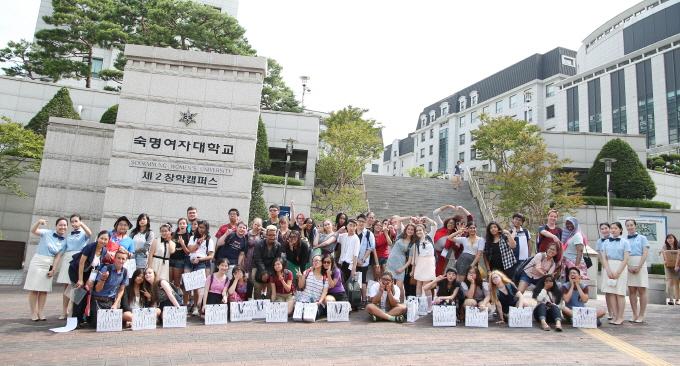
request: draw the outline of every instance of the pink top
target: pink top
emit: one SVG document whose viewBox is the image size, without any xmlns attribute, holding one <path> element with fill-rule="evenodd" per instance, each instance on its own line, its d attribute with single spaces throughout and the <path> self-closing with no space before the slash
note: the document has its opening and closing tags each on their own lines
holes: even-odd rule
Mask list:
<svg viewBox="0 0 680 366">
<path fill-rule="evenodd" d="M 222 294 L 223 290 L 229 286 L 229 281 L 226 275 L 224 279 L 220 280 L 216 275 L 217 274 L 213 274 L 206 279 L 206 285 L 209 285 L 209 293 Z"/>
<path fill-rule="evenodd" d="M 527 275 L 528 276 L 533 279 L 538 279 L 542 277 L 546 274 L 549 274 L 555 271 L 556 265 L 554 259 L 548 259 L 546 253 L 537 253 L 534 257 L 526 266 L 524 270 Z M 543 268 L 544 274 L 538 273 L 537 268 Z"/>
</svg>

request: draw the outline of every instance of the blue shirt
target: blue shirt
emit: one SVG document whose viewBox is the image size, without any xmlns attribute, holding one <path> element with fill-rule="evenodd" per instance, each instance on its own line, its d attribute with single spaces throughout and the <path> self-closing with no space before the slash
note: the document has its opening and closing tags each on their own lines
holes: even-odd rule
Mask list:
<svg viewBox="0 0 680 366">
<path fill-rule="evenodd" d="M 370 262 L 371 254 L 364 262 L 363 258 L 366 256 L 367 252 L 372 252 L 376 248 L 375 241 L 375 235 L 368 230 L 364 229 L 361 236 L 360 247 L 358 257 L 358 262 L 357 267 L 364 267 L 369 266 Z"/>
<path fill-rule="evenodd" d="M 107 252 L 106 247 L 101 248 L 100 252 L 95 252 L 96 250 L 97 242 L 92 243 L 88 244 L 78 253 L 74 254 L 71 261 L 69 265 L 69 270 L 73 270 L 76 274 L 78 273 L 81 256 L 85 256 L 86 260 L 84 268 L 84 272 L 88 270 L 96 256 L 99 255 L 100 257 L 100 264 L 94 269 L 98 269 L 101 264 L 101 260 L 105 257 Z"/>
<path fill-rule="evenodd" d="M 643 256 L 643 248 L 649 248 L 650 246 L 647 239 L 644 235 L 641 235 L 636 232 L 633 238 L 627 238 L 630 243 L 631 251 L 631 256 Z"/>
<path fill-rule="evenodd" d="M 54 257 L 59 253 L 63 253 L 66 248 L 66 239 L 63 237 L 59 237 L 53 230 L 45 229 L 39 229 L 40 239 L 36 253 L 39 255 Z"/>
<path fill-rule="evenodd" d="M 611 237 L 607 240 L 602 242 L 601 249 L 605 254 L 608 259 L 623 261 L 624 257 L 624 252 L 631 252 L 631 247 L 630 243 L 626 238 L 622 237 L 616 238 Z"/>
<path fill-rule="evenodd" d="M 122 268 L 120 272 L 116 272 L 114 265 L 106 265 L 101 268 L 96 277 L 96 282 L 99 282 L 102 274 L 103 273 L 109 272 L 109 276 L 105 283 L 101 291 L 92 290 L 93 296 L 112 298 L 115 298 L 120 287 L 121 286 L 127 286 L 129 282 L 126 268 Z"/>
<path fill-rule="evenodd" d="M 596 250 L 598 253 L 603 251 L 603 243 L 605 240 L 606 242 L 609 237 L 609 236 L 605 238 L 601 238 L 597 240 L 596 245 Z"/>
<path fill-rule="evenodd" d="M 581 301 L 579 292 L 575 288 L 570 299 L 564 299 L 566 306 L 571 309 L 575 307 L 585 307 L 585 303 Z M 562 294 L 566 294 L 572 285 L 568 282 L 562 284 Z M 588 295 L 588 285 L 581 283 L 580 286 L 584 293 Z"/>
<path fill-rule="evenodd" d="M 115 231 L 116 230 L 111 230 L 109 233 L 111 240 L 111 241 L 115 242 L 130 253 L 134 253 L 135 249 L 134 240 L 127 235 L 125 235 L 122 239 L 118 239 L 118 237 L 114 235 Z"/>
<path fill-rule="evenodd" d="M 78 251 L 82 250 L 84 246 L 89 242 L 89 236 L 82 230 L 78 230 L 76 231 L 72 231 L 66 238 L 66 247 L 65 251 L 69 252 L 70 251 Z"/>
</svg>

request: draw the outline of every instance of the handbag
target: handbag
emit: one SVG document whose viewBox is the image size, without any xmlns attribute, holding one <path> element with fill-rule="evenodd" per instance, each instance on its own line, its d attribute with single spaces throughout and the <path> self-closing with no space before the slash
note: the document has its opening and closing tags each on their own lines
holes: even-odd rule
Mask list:
<svg viewBox="0 0 680 366">
<path fill-rule="evenodd" d="M 607 285 L 611 287 L 616 287 L 617 285 L 618 279 L 614 279 L 608 278 L 607 281 Z"/>
<path fill-rule="evenodd" d="M 677 260 L 678 250 L 665 250 L 664 252 L 663 250 L 664 265 L 667 269 L 668 268 L 674 269 Z"/>
<path fill-rule="evenodd" d="M 592 266 L 593 264 L 591 258 L 586 254 L 583 255 L 583 260 L 587 268 L 593 267 Z"/>
</svg>

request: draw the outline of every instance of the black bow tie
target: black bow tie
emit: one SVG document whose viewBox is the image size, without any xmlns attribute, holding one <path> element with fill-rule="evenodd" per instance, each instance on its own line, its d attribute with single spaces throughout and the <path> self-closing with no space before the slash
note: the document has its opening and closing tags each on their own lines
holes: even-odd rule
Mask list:
<svg viewBox="0 0 680 366">
<path fill-rule="evenodd" d="M 80 230 L 75 230 L 71 232 L 71 235 L 76 235 L 80 233 Z"/>
<path fill-rule="evenodd" d="M 632 235 L 628 235 L 627 238 L 630 239 L 636 238 L 638 235 L 639 234 L 634 234 Z"/>
<path fill-rule="evenodd" d="M 619 241 L 622 239 L 618 238 L 613 238 L 611 237 L 607 240 L 612 241 Z"/>
<path fill-rule="evenodd" d="M 64 240 L 64 237 L 60 236 L 56 233 L 53 233 L 53 237 L 58 239 L 59 240 Z"/>
</svg>

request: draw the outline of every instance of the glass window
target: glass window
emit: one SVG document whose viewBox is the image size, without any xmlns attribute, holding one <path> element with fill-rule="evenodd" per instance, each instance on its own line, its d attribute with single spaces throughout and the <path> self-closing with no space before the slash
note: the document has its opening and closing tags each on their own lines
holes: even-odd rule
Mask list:
<svg viewBox="0 0 680 366">
<path fill-rule="evenodd" d="M 556 87 L 554 83 L 551 83 L 546 85 L 546 97 L 551 97 L 555 95 L 556 93 Z"/>
<path fill-rule="evenodd" d="M 669 142 L 672 144 L 680 142 L 680 49 L 676 49 L 673 51 L 669 51 L 664 55 L 667 101 L 668 124 Z"/>
<path fill-rule="evenodd" d="M 466 161 L 465 160 L 465 152 L 460 152 L 459 155 L 458 160 L 460 160 L 462 162 Z"/>
<path fill-rule="evenodd" d="M 587 86 L 588 88 L 588 96 L 589 132 L 602 132 L 601 104 L 600 81 L 599 77 L 588 82 Z"/>
<path fill-rule="evenodd" d="M 482 114 L 488 115 L 489 113 L 489 106 L 484 106 L 482 109 Z"/>
<path fill-rule="evenodd" d="M 653 147 L 655 143 L 654 98 L 653 97 L 652 80 L 651 61 L 649 59 L 636 64 L 637 95 L 639 132 L 647 136 L 647 147 Z"/>
<path fill-rule="evenodd" d="M 476 148 L 471 148 L 470 153 L 470 160 L 476 160 L 477 155 L 476 150 Z"/>
<path fill-rule="evenodd" d="M 438 162 L 438 171 L 444 173 L 447 171 L 448 147 L 448 129 L 444 128 L 439 131 Z"/>
<path fill-rule="evenodd" d="M 579 132 L 579 122 L 578 93 L 578 87 L 573 87 L 567 90 L 567 130 L 570 132 Z"/>
<path fill-rule="evenodd" d="M 421 141 L 425 141 L 425 132 L 422 132 L 421 135 Z"/>
<path fill-rule="evenodd" d="M 425 154 L 425 148 L 421 148 L 420 153 L 420 157 L 423 158 L 424 158 Z"/>
<path fill-rule="evenodd" d="M 464 133 L 459 135 L 459 145 L 464 145 L 465 143 L 465 139 L 466 141 L 465 136 L 466 136 Z"/>
<path fill-rule="evenodd" d="M 470 98 L 471 102 L 471 106 L 473 106 L 477 105 L 478 101 L 478 95 L 476 91 L 475 91 L 471 93 Z"/>
<path fill-rule="evenodd" d="M 460 117 L 459 118 L 459 128 L 463 128 L 465 125 L 465 118 L 466 117 L 462 116 Z"/>
<path fill-rule="evenodd" d="M 503 112 L 503 101 L 498 101 L 495 106 L 496 108 L 496 114 L 499 114 Z"/>
<path fill-rule="evenodd" d="M 428 162 L 428 172 L 432 172 L 433 164 L 432 162 Z"/>
<path fill-rule="evenodd" d="M 92 58 L 91 73 L 92 78 L 94 78 L 98 79 L 99 75 L 103 68 L 103 59 L 101 58 Z M 88 62 L 85 60 L 84 58 L 84 62 Z"/>
<path fill-rule="evenodd" d="M 478 111 L 473 111 L 470 116 L 471 120 L 471 123 L 478 123 L 479 121 L 479 116 Z"/>
<path fill-rule="evenodd" d="M 379 165 L 377 164 L 372 164 L 371 169 L 372 173 L 378 173 L 379 171 Z"/>
<path fill-rule="evenodd" d="M 532 122 L 533 120 L 533 110 L 531 109 L 529 109 L 524 112 L 524 120 L 528 122 Z"/>
<path fill-rule="evenodd" d="M 432 139 L 433 137 L 433 129 L 430 129 L 429 132 L 429 138 Z"/>
<path fill-rule="evenodd" d="M 518 103 L 518 95 L 514 94 L 516 95 L 512 95 L 509 99 L 509 108 L 511 109 L 517 107 Z"/>
<path fill-rule="evenodd" d="M 467 97 L 463 96 L 459 98 L 459 111 L 466 109 L 466 98 Z"/>
<path fill-rule="evenodd" d="M 553 105 L 549 105 L 551 106 L 546 107 L 546 119 L 551 119 L 555 117 L 555 106 Z"/>
<path fill-rule="evenodd" d="M 619 70 L 610 74 L 611 86 L 612 119 L 612 132 L 617 133 L 626 134 L 627 132 L 626 95 L 625 90 L 625 75 L 623 70 Z"/>
<path fill-rule="evenodd" d="M 433 155 L 433 145 L 429 145 L 429 154 L 430 156 Z"/>
</svg>

